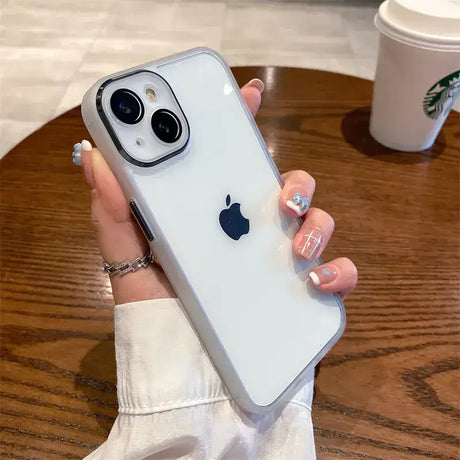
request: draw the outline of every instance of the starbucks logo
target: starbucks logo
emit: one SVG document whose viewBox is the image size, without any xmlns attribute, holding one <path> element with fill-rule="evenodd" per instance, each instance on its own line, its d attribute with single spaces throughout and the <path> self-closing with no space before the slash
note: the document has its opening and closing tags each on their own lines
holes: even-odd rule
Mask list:
<svg viewBox="0 0 460 460">
<path fill-rule="evenodd" d="M 452 107 L 460 91 L 460 70 L 459 70 L 445 77 L 431 87 L 426 94 L 423 103 L 423 110 L 428 117 L 435 120 L 442 114 L 447 115 Z"/>
</svg>

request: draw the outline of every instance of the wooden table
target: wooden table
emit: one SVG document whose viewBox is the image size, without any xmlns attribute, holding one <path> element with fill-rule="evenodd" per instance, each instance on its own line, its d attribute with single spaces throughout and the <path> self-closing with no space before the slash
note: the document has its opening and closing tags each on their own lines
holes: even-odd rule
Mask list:
<svg viewBox="0 0 460 460">
<path fill-rule="evenodd" d="M 457 335 L 459 321 L 458 269 L 459 265 L 459 197 L 458 192 L 459 114 L 452 113 L 432 150 L 416 154 L 398 153 L 381 147 L 371 139 L 367 131 L 372 82 L 332 73 L 288 68 L 234 68 L 239 83 L 258 76 L 266 82 L 263 105 L 257 118 L 263 134 L 280 170 L 306 169 L 318 180 L 314 204 L 330 212 L 336 220 L 336 232 L 325 254 L 325 260 L 344 254 L 355 260 L 361 274 L 357 291 L 347 299 L 348 324 L 345 335 L 322 363 L 317 383 L 313 415 L 319 459 L 455 459 L 459 453 L 458 423 L 459 367 Z M 78 107 L 57 118 L 23 141 L 1 161 L 1 264 L 2 348 L 1 453 L 10 458 L 60 459 L 81 457 L 104 441 L 117 414 L 111 292 L 108 279 L 101 271 L 101 263 L 89 219 L 89 193 L 71 159 L 72 144 L 87 136 Z"/>
</svg>

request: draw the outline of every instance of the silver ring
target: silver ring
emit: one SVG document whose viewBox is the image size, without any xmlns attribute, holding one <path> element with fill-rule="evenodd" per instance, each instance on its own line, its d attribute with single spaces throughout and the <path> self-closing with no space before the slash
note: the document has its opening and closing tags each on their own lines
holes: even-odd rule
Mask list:
<svg viewBox="0 0 460 460">
<path fill-rule="evenodd" d="M 103 260 L 103 271 L 110 276 L 114 276 L 116 275 L 120 276 L 126 274 L 130 272 L 134 272 L 140 269 L 145 268 L 151 264 L 154 260 L 153 252 L 150 250 L 144 255 L 140 256 L 135 259 L 121 262 L 117 262 L 110 264 Z"/>
</svg>

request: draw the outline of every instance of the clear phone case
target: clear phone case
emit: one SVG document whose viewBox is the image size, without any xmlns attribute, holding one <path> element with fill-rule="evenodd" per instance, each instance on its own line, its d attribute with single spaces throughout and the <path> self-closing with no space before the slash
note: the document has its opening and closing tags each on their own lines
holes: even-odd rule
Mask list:
<svg viewBox="0 0 460 460">
<path fill-rule="evenodd" d="M 242 408 L 251 412 L 260 413 L 275 409 L 298 391 L 309 372 L 341 336 L 345 325 L 344 307 L 336 295 L 319 293 L 307 280 L 311 267 L 292 252 L 292 240 L 300 221 L 285 216 L 279 208 L 280 178 L 253 119 L 240 95 L 239 89 L 228 66 L 215 51 L 199 48 L 106 77 L 95 84 L 84 97 L 82 112 L 86 126 L 120 182 L 128 200 L 134 201 L 153 238 L 150 244 L 180 298 L 186 313 L 229 391 Z M 110 81 L 120 76 L 145 70 L 158 74 L 169 84 L 188 122 L 190 138 L 182 152 L 153 166 L 143 167 L 127 161 L 120 153 L 120 146 L 112 137 L 100 114 L 105 88 L 110 88 Z M 249 220 L 249 231 L 238 239 L 230 238 L 222 229 L 222 223 L 240 216 L 221 212 L 238 204 L 242 215 Z"/>
</svg>

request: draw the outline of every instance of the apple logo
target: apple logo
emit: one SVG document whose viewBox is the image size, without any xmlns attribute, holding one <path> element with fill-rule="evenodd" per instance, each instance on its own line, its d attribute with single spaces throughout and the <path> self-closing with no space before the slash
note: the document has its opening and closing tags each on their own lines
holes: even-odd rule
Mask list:
<svg viewBox="0 0 460 460">
<path fill-rule="evenodd" d="M 226 205 L 229 207 L 223 210 L 222 210 L 219 216 L 219 222 L 223 230 L 228 236 L 234 240 L 239 240 L 241 236 L 246 235 L 249 231 L 249 220 L 242 215 L 240 208 L 241 204 L 239 203 L 233 203 L 230 207 L 231 199 L 230 195 L 227 195 L 226 200 Z"/>
</svg>

